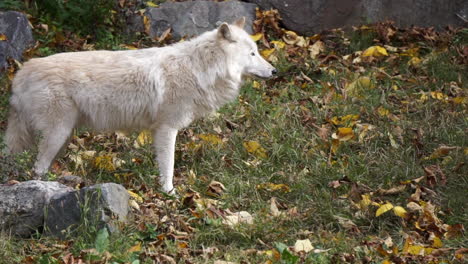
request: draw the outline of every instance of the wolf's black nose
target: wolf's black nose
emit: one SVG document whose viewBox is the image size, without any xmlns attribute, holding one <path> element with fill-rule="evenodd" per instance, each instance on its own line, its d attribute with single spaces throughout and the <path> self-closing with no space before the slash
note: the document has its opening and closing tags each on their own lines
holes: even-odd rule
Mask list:
<svg viewBox="0 0 468 264">
<path fill-rule="evenodd" d="M 273 76 L 275 73 L 276 75 L 278 71 L 276 70 L 278 69 L 273 69 L 272 72 Z"/>
</svg>

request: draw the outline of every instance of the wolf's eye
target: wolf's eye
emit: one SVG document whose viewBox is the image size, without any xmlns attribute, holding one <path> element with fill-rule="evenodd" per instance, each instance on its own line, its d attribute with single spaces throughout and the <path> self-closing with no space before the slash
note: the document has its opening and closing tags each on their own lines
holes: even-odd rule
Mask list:
<svg viewBox="0 0 468 264">
<path fill-rule="evenodd" d="M 253 52 L 252 51 L 250 55 L 252 56 L 255 56 L 255 53 Z"/>
</svg>

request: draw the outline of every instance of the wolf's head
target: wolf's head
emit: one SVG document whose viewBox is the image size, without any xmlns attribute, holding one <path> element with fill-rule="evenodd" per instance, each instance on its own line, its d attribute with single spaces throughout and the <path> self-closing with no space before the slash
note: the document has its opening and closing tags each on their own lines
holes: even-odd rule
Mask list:
<svg viewBox="0 0 468 264">
<path fill-rule="evenodd" d="M 235 67 L 239 69 L 243 76 L 253 76 L 263 78 L 270 78 L 278 71 L 259 54 L 257 45 L 243 28 L 245 24 L 245 18 L 241 18 L 231 25 L 224 23 L 219 26 L 217 30 L 217 37 L 222 47 L 229 59 L 229 63 L 232 63 L 231 67 Z"/>
</svg>

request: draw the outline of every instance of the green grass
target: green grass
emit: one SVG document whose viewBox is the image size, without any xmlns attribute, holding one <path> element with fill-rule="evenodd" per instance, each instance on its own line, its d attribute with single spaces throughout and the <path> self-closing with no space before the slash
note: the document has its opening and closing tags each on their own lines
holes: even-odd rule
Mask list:
<svg viewBox="0 0 468 264">
<path fill-rule="evenodd" d="M 403 233 L 416 232 L 413 220 L 404 220 L 390 212 L 378 217 L 374 216 L 377 207 L 371 205 L 368 210 L 361 210 L 354 206 L 362 201 L 361 194 L 369 194 L 374 202 L 388 202 L 405 207 L 418 185 L 434 191 L 423 193 L 423 200 L 435 204 L 440 221 L 450 225 L 461 224 L 467 227 L 468 211 L 466 207 L 467 167 L 466 66 L 457 62 L 455 48 L 467 44 L 462 32 L 457 34 L 448 50 L 431 53 L 439 48 L 426 43 L 423 61 L 416 69 L 407 65 L 408 59 L 403 56 L 362 64 L 363 72 L 355 73 L 353 66 L 338 60 L 321 64 L 318 60 L 306 59 L 307 65 L 294 62 L 295 54 L 282 54 L 275 66 L 283 72 L 277 80 L 259 81 L 260 86 L 250 80 L 244 85 L 239 100 L 222 108 L 218 114 L 198 121 L 179 133 L 176 149 L 176 182 L 180 198 L 170 198 L 158 192 L 157 176 L 158 171 L 150 145 L 134 149 L 135 134 L 120 139 L 113 135 L 96 135 L 78 131 L 72 143 L 77 144 L 77 137 L 87 142 L 78 150 L 96 150 L 98 155 L 111 154 L 125 162 L 113 172 L 94 167 L 92 159 L 83 161 L 83 169 L 76 168 L 71 156 L 77 152 L 70 149 L 59 161 L 61 170 L 78 174 L 92 183 L 113 181 L 120 183 L 138 193 L 145 199 L 144 210 L 136 212 L 135 219 L 119 233 L 110 235 L 106 249 L 111 255 L 111 261 L 118 263 L 133 263 L 138 257 L 143 264 L 161 261 L 161 253 L 171 257 L 179 263 L 189 260 L 193 263 L 212 263 L 217 259 L 242 263 L 262 263 L 273 258 L 267 254 L 281 243 L 292 247 L 297 239 L 310 239 L 315 249 L 330 249 L 326 252 L 301 254 L 301 263 L 328 263 L 359 262 L 365 257 L 378 264 L 386 258 L 377 252 L 376 245 L 390 236 L 401 252 L 405 239 Z M 39 237 L 23 240 L 2 233 L 0 241 L 0 263 L 19 263 L 29 256 L 37 263 L 61 263 L 58 259 L 71 252 L 76 259 L 103 258 L 104 254 L 93 256 L 88 250 L 96 247 L 96 230 L 85 225 L 78 237 L 65 241 Z M 226 190 L 214 207 L 222 213 L 246 211 L 254 216 L 253 225 L 245 224 L 232 228 L 222 223 L 222 219 L 208 216 L 207 210 L 184 205 L 183 200 L 190 188 L 204 198 L 210 198 L 206 188 L 212 180 L 225 184 Z M 424 182 L 408 184 L 406 189 L 393 195 L 379 195 L 377 189 L 389 189 L 425 175 L 423 167 L 438 165 L 447 178 L 447 184 L 431 186 Z M 352 36 L 350 44 L 336 49 L 351 52 L 362 50 L 373 44 L 374 35 Z M 346 95 L 346 87 L 359 76 L 369 76 L 373 85 L 352 96 Z M 355 138 L 341 142 L 334 152 L 331 134 L 345 127 L 352 127 Z M 7 109 L 8 80 L 4 79 L 0 96 L 0 117 L 5 121 Z M 242 144 L 247 141 L 256 141 L 265 149 L 266 157 L 249 153 Z M 444 247 L 468 247 L 467 235 L 450 239 L 443 238 Z M 199 134 L 215 134 L 225 142 L 215 146 L 200 139 Z M 441 145 L 457 147 L 445 156 L 428 158 Z M 34 157 L 31 153 L 16 158 L 21 168 L 27 170 Z M 290 191 L 273 191 L 258 187 L 267 183 L 287 185 Z M 276 197 L 283 216 L 271 216 L 270 199 Z M 357 115 L 357 120 L 334 124 L 333 120 L 348 115 Z M 139 243 L 146 253 L 128 253 L 129 249 Z M 329 134 L 324 138 L 320 137 L 317 127 L 327 128 Z M 372 126 L 365 136 L 359 127 L 367 124 Z M 344 179 L 338 188 L 329 187 L 331 182 Z M 338 219 L 350 219 L 356 227 L 343 224 Z M 313 79 L 312 83 L 300 79 L 301 72 Z M 465 103 L 454 103 L 455 98 L 463 98 Z M 414 258 L 415 263 L 424 263 L 424 258 Z M 380 74 L 377 67 L 388 74 Z M 151 202 L 159 206 L 148 207 Z M 379 108 L 389 111 L 379 113 Z M 186 231 L 188 225 L 194 231 Z"/>
</svg>

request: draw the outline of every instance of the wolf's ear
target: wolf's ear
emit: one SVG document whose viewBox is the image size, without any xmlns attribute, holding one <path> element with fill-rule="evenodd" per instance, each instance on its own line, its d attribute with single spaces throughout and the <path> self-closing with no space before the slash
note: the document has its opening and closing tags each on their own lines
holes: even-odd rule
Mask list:
<svg viewBox="0 0 468 264">
<path fill-rule="evenodd" d="M 221 39 L 225 39 L 232 42 L 233 40 L 231 31 L 228 24 L 227 23 L 223 23 L 219 26 L 218 31 L 218 37 Z"/>
<path fill-rule="evenodd" d="M 245 17 L 241 17 L 241 18 L 234 22 L 234 26 L 235 25 L 241 28 L 244 28 L 246 20 Z"/>
</svg>

